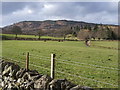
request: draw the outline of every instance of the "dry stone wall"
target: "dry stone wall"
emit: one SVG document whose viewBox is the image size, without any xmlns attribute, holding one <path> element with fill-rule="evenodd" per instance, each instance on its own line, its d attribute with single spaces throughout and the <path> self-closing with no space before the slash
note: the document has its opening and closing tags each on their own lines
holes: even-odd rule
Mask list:
<svg viewBox="0 0 120 90">
<path fill-rule="evenodd" d="M 2 60 L 0 60 L 0 89 L 5 90 L 9 90 L 7 89 L 15 90 L 13 89 L 18 90 L 94 90 L 90 88 L 77 85 L 76 85 L 72 83 L 66 79 L 60 79 L 56 80 L 51 78 L 50 76 L 46 75 L 39 74 L 36 70 L 27 70 L 24 68 L 20 68 L 20 66 L 15 64 L 11 62 L 7 62 Z"/>
</svg>

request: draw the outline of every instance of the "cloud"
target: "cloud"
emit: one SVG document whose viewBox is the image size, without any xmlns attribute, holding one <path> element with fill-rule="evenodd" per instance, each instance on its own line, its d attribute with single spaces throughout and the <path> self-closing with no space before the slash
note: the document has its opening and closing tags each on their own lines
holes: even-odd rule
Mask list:
<svg viewBox="0 0 120 90">
<path fill-rule="evenodd" d="M 15 3 L 11 2 L 5 2 L 7 3 L 2 3 L 2 13 L 3 15 L 11 13 L 14 11 L 21 10 L 19 9 L 25 8 L 23 7 L 27 4 L 20 2 L 22 3 L 14 2 Z"/>
<path fill-rule="evenodd" d="M 18 16 L 19 14 L 21 16 L 31 14 L 34 12 L 31 8 L 25 7 L 24 9 L 13 12 L 12 11 L 12 15 Z"/>
<path fill-rule="evenodd" d="M 117 21 L 118 13 L 118 4 L 114 2 L 4 2 L 2 6 L 3 14 L 2 12 L 3 18 L 3 26 L 11 24 L 17 22 L 22 21 L 26 21 L 33 20 L 31 21 L 52 20 L 56 20 L 65 19 L 72 20 L 83 21 L 97 23 L 115 24 L 118 24 L 118 19 Z"/>
</svg>

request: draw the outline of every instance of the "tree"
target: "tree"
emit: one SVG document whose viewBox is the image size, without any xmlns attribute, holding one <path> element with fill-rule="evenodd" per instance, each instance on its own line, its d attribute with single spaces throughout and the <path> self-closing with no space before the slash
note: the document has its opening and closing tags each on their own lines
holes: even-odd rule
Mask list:
<svg viewBox="0 0 120 90">
<path fill-rule="evenodd" d="M 40 40 L 41 36 L 45 33 L 40 29 L 38 29 L 37 34 L 39 36 L 38 40 Z"/>
<path fill-rule="evenodd" d="M 74 37 L 77 37 L 77 32 L 74 31 L 72 34 Z"/>
<path fill-rule="evenodd" d="M 91 38 L 91 31 L 87 29 L 83 29 L 81 30 L 80 30 L 77 37 L 78 37 L 78 39 L 86 40 Z"/>
<path fill-rule="evenodd" d="M 84 29 L 87 29 L 87 25 L 86 26 L 85 24 Z"/>
<path fill-rule="evenodd" d="M 95 41 L 96 36 L 97 37 L 98 25 L 97 24 L 93 27 L 92 28 L 89 24 L 88 26 L 88 30 L 92 31 L 91 32 L 91 39 L 92 37 Z"/>
<path fill-rule="evenodd" d="M 95 32 L 99 30 L 97 29 L 99 29 L 97 23 L 94 27 L 94 29 L 93 29 Z"/>
<path fill-rule="evenodd" d="M 20 34 L 22 34 L 21 28 L 18 26 L 14 26 L 12 29 L 12 33 L 16 35 L 15 38 L 16 39 L 17 39 L 17 35 Z"/>
<path fill-rule="evenodd" d="M 77 37 L 77 33 L 80 31 L 80 27 L 78 26 L 73 26 L 75 27 L 71 27 L 71 29 L 72 33 L 68 33 L 71 34 L 75 37 Z"/>
<path fill-rule="evenodd" d="M 115 40 L 117 39 L 117 35 L 112 31 L 112 29 L 107 26 L 106 25 L 107 35 L 108 39 Z"/>
<path fill-rule="evenodd" d="M 80 31 L 80 27 L 78 26 L 77 25 L 73 33 L 73 36 L 77 37 L 77 33 Z"/>
<path fill-rule="evenodd" d="M 116 34 L 112 31 L 111 34 L 112 40 L 117 40 L 118 38 Z"/>
<path fill-rule="evenodd" d="M 89 24 L 87 28 L 87 29 L 91 31 L 92 29 L 92 28 Z"/>
<path fill-rule="evenodd" d="M 80 31 L 80 27 L 78 26 L 76 26 L 76 32 L 79 32 Z"/>
<path fill-rule="evenodd" d="M 107 38 L 107 32 L 103 29 L 101 29 L 97 31 L 96 34 L 96 38 L 100 39 L 98 40 L 105 38 Z"/>
</svg>

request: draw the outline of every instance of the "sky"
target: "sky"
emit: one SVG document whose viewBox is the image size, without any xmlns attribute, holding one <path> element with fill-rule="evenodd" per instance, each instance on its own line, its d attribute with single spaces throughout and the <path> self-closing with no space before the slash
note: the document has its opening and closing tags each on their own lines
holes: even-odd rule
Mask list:
<svg viewBox="0 0 120 90">
<path fill-rule="evenodd" d="M 1 3 L 2 5 L 2 13 L 0 13 L 0 15 L 2 18 L 1 20 L 0 18 L 0 22 L 2 22 L 2 23 L 1 27 L 9 25 L 22 21 L 36 21 L 53 20 L 67 20 L 82 21 L 92 23 L 112 24 L 118 24 L 118 3 L 116 2 L 3 2 Z"/>
</svg>

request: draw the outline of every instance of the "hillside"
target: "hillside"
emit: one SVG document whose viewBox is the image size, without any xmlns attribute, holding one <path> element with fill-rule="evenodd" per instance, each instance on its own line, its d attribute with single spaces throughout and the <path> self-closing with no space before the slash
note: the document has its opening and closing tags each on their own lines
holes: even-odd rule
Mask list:
<svg viewBox="0 0 120 90">
<path fill-rule="evenodd" d="M 12 25 L 7 26 L 3 28 L 2 33 L 7 34 L 9 34 L 13 33 L 11 31 L 13 26 L 19 26 L 21 29 L 23 34 L 28 34 L 37 35 L 39 30 L 42 30 L 44 33 L 44 35 L 51 36 L 58 36 L 56 37 L 63 36 L 68 34 L 72 34 L 74 33 L 77 37 L 78 32 L 82 29 L 91 29 L 91 30 L 95 28 L 96 26 L 96 24 L 99 29 L 109 27 L 116 35 L 117 33 L 117 25 L 107 25 L 99 24 L 89 23 L 77 21 L 60 20 L 53 21 L 51 20 L 45 20 L 47 21 L 24 21 L 16 23 Z"/>
<path fill-rule="evenodd" d="M 54 21 L 48 20 L 46 21 L 25 21 L 13 24 L 14 25 L 7 26 L 3 28 L 3 30 L 4 28 L 3 33 L 11 33 L 10 30 L 12 27 L 16 25 L 22 28 L 23 33 L 28 34 L 35 34 L 33 33 L 39 29 L 41 29 L 45 31 L 50 30 L 48 31 L 53 30 L 57 30 L 67 26 L 67 27 L 72 26 L 80 26 L 80 27 L 90 24 L 88 23 L 82 22 L 72 21 L 62 20 Z M 93 25 L 95 24 L 91 24 L 89 25 Z"/>
</svg>

